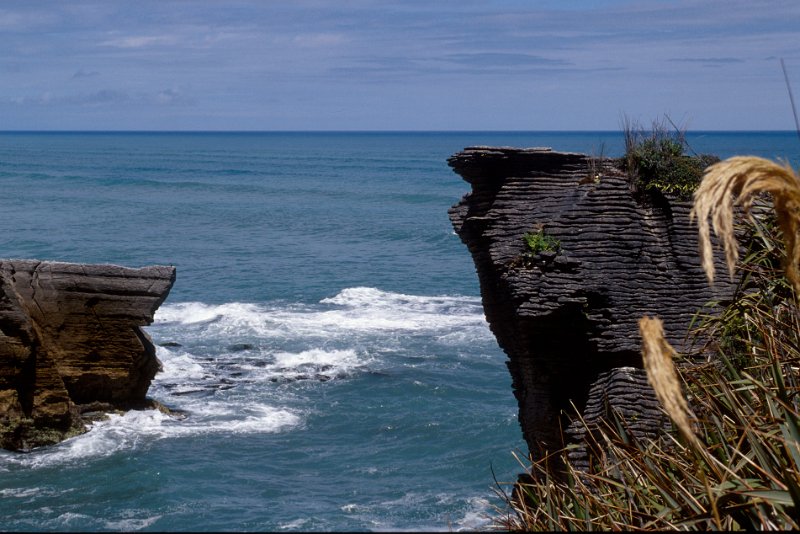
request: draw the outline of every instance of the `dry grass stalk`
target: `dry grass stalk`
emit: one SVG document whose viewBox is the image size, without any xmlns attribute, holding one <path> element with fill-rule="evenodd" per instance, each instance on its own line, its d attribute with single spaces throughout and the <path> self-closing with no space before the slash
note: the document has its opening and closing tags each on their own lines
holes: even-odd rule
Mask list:
<svg viewBox="0 0 800 534">
<path fill-rule="evenodd" d="M 760 193 L 770 193 L 773 199 L 774 209 L 786 249 L 785 271 L 787 277 L 796 290 L 800 291 L 800 271 L 797 266 L 800 261 L 800 188 L 800 178 L 789 165 L 779 165 L 767 159 L 749 156 L 736 156 L 711 166 L 706 170 L 703 180 L 694 195 L 695 201 L 690 218 L 698 217 L 700 253 L 703 267 L 711 284 L 714 278 L 713 254 L 711 245 L 708 219 L 711 218 L 713 230 L 722 240 L 730 276 L 733 277 L 738 258 L 738 245 L 734 233 L 734 205 L 740 205 L 748 215 L 754 199 Z"/>
<path fill-rule="evenodd" d="M 648 380 L 661 404 L 686 441 L 696 450 L 701 451 L 705 450 L 692 429 L 691 419 L 694 419 L 682 390 L 681 383 L 672 359 L 677 354 L 675 350 L 665 339 L 662 320 L 656 318 L 643 317 L 639 321 L 639 326 L 642 342 L 643 363 L 647 373 Z"/>
</svg>

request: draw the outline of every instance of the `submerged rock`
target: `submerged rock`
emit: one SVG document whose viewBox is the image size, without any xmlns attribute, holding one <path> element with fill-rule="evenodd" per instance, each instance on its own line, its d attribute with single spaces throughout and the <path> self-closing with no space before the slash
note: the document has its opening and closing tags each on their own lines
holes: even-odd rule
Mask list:
<svg viewBox="0 0 800 534">
<path fill-rule="evenodd" d="M 256 347 L 252 344 L 248 343 L 236 343 L 229 346 L 228 349 L 233 352 L 239 352 L 252 350 Z"/>
<path fill-rule="evenodd" d="M 479 279 L 486 318 L 502 349 L 507 353 L 523 434 L 534 457 L 561 447 L 565 433 L 568 441 L 580 439 L 581 431 L 565 415 L 574 413 L 572 403 L 589 423 L 607 415 L 610 408 L 635 415 L 634 433 L 647 436 L 665 422 L 642 368 L 638 320 L 646 314 L 662 317 L 668 340 L 679 350 L 685 348 L 685 335 L 693 313 L 709 301 L 730 296 L 731 286 L 723 280 L 710 289 L 699 262 L 696 229 L 689 224 L 690 202 L 655 191 L 637 192 L 614 160 L 598 160 L 582 154 L 556 152 L 549 149 L 470 147 L 448 159 L 449 165 L 471 185 L 473 190 L 449 210 L 451 223 L 473 257 Z M 523 237 L 526 233 L 548 235 L 549 250 L 531 250 Z"/>
<path fill-rule="evenodd" d="M 112 409 L 121 410 L 156 406 L 145 397 L 151 381 L 160 367 L 152 341 L 140 327 L 152 323 L 155 311 L 166 298 L 175 280 L 175 267 L 153 266 L 135 269 L 111 265 L 94 265 L 26 260 L 0 260 L 0 447 L 13 450 L 25 450 L 38 446 L 55 443 L 84 431 L 84 418 L 80 414 Z"/>
</svg>

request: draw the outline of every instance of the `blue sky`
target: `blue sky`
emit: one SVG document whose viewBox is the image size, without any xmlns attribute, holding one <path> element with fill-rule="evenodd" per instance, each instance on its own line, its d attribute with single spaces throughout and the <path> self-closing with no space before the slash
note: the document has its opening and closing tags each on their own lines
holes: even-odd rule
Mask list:
<svg viewBox="0 0 800 534">
<path fill-rule="evenodd" d="M 784 58 L 798 101 L 800 97 L 800 0 L 593 0 L 427 0 L 423 1 L 311 0 L 128 0 L 0 1 L 0 130 L 20 129 L 135 130 L 617 130 L 622 114 L 645 124 L 664 114 L 690 129 L 794 129 L 791 108 L 780 63 Z"/>
</svg>

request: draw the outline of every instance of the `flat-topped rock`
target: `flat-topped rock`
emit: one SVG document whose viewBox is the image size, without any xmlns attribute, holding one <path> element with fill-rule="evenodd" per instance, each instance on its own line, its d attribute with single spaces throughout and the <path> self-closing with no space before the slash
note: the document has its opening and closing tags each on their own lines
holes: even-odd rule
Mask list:
<svg viewBox="0 0 800 534">
<path fill-rule="evenodd" d="M 28 260 L 0 260 L 0 447 L 17 450 L 53 443 L 84 430 L 81 412 L 97 406 L 109 409 L 124 409 L 149 405 L 146 396 L 150 383 L 160 367 L 152 341 L 141 327 L 152 323 L 155 311 L 165 300 L 175 280 L 175 268 L 170 266 L 153 266 L 135 269 L 112 265 L 94 265 Z"/>
<path fill-rule="evenodd" d="M 711 300 L 729 297 L 732 286 L 723 280 L 710 289 L 699 261 L 696 230 L 689 222 L 690 202 L 659 192 L 636 192 L 616 161 L 543 149 L 514 149 L 506 147 L 469 147 L 447 161 L 473 188 L 449 213 L 454 228 L 472 255 L 479 279 L 485 314 L 499 344 L 507 354 L 523 433 L 533 455 L 561 447 L 561 436 L 570 432 L 564 413 L 572 413 L 571 403 L 591 419 L 602 416 L 600 407 L 614 405 L 622 411 L 639 410 L 641 418 L 652 421 L 640 430 L 645 434 L 663 422 L 642 369 L 638 320 L 646 314 L 662 317 L 668 340 L 681 351 L 692 314 Z M 539 232 L 560 242 L 558 249 L 531 254 L 522 235 Z"/>
</svg>

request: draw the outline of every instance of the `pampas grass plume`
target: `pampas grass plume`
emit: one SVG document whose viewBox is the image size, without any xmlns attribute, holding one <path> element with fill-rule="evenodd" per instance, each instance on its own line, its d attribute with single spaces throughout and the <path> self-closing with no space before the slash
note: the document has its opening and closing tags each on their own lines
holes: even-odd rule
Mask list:
<svg viewBox="0 0 800 534">
<path fill-rule="evenodd" d="M 642 349 L 643 361 L 648 380 L 662 406 L 681 434 L 696 450 L 704 449 L 693 431 L 691 421 L 694 418 L 682 390 L 681 383 L 673 361 L 676 351 L 665 339 L 662 322 L 659 318 L 642 317 L 639 321 L 639 328 L 642 339 Z"/>
<path fill-rule="evenodd" d="M 694 194 L 694 206 L 691 213 L 692 220 L 697 217 L 699 230 L 699 246 L 702 265 L 711 284 L 714 277 L 713 253 L 710 240 L 709 217 L 715 234 L 721 238 L 729 274 L 733 277 L 738 258 L 738 246 L 734 233 L 734 206 L 740 205 L 748 215 L 756 196 L 761 193 L 771 193 L 774 209 L 786 249 L 785 271 L 788 279 L 796 289 L 800 291 L 800 271 L 797 266 L 800 261 L 799 231 L 800 227 L 800 178 L 790 166 L 778 164 L 766 159 L 752 156 L 736 156 L 715 164 L 706 169 L 703 180 Z"/>
</svg>

